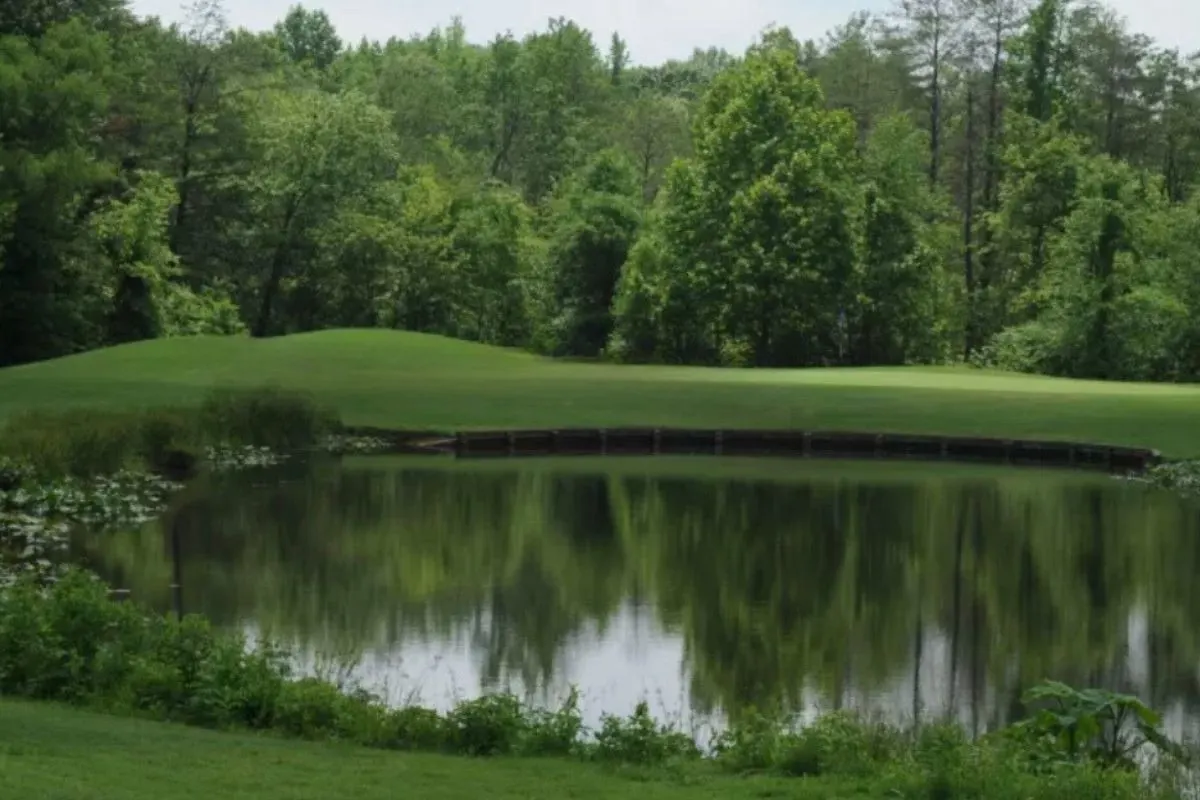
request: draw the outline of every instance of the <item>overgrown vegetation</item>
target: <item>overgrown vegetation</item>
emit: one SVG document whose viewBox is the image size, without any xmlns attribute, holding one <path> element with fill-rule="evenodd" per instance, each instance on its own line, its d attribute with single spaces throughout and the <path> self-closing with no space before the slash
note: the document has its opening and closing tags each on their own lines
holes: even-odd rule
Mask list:
<svg viewBox="0 0 1200 800">
<path fill-rule="evenodd" d="M 0 466 L 0 490 L 5 480 L 15 482 L 21 470 L 40 479 L 65 477 L 84 478 L 112 475 L 131 470 L 150 472 L 186 472 L 207 454 L 228 463 L 233 452 L 248 452 L 251 456 L 263 449 L 280 452 L 316 447 L 341 426 L 337 416 L 304 394 L 269 387 L 259 389 L 215 390 L 205 395 L 198 408 L 153 408 L 118 411 L 79 409 L 56 411 L 31 411 L 13 416 L 0 430 L 0 450 L 10 467 Z"/>
<path fill-rule="evenodd" d="M 210 728 L 267 731 L 302 739 L 343 741 L 377 748 L 484 756 L 567 756 L 636 768 L 681 765 L 703 759 L 733 773 L 761 772 L 800 777 L 852 777 L 883 782 L 899 797 L 1052 797 L 1127 798 L 1154 796 L 1157 789 L 1089 743 L 1104 735 L 1102 705 L 1124 705 L 1121 697 L 1079 692 L 1069 696 L 1098 701 L 1075 716 L 1081 728 L 1074 744 L 1061 739 L 1058 721 L 1038 714 L 1009 733 L 970 743 L 956 726 L 932 725 L 910 733 L 835 713 L 799 729 L 780 719 L 752 714 L 744 716 L 714 742 L 707 755 L 686 734 L 653 721 L 644 703 L 629 717 L 605 717 L 598 731 L 585 730 L 574 694 L 556 711 L 533 710 L 509 695 L 488 695 L 461 703 L 445 715 L 420 707 L 389 708 L 367 692 L 293 674 L 286 652 L 265 641 L 251 649 L 240 635 L 217 630 L 195 615 L 180 621 L 148 612 L 132 602 L 113 603 L 99 579 L 74 570 L 49 588 L 26 579 L 0 593 L 0 695 L 63 703 Z M 1147 713 L 1139 714 L 1141 732 L 1154 741 L 1161 737 Z M 1051 686 L 1056 697 L 1067 691 Z"/>
<path fill-rule="evenodd" d="M 637 64 L 620 35 L 603 44 L 574 22 L 557 18 L 539 32 L 472 42 L 458 20 L 427 33 L 381 31 L 381 39 L 347 46 L 324 11 L 296 6 L 270 33 L 230 29 L 220 0 L 195 0 L 176 26 L 134 17 L 123 0 L 36 4 L 39 12 L 0 17 L 0 362 L 18 364 L 153 337 L 248 332 L 261 336 L 330 328 L 375 327 L 428 332 L 572 357 L 733 365 L 903 364 L 956 362 L 1081 377 L 1185 382 L 1199 378 L 1200 265 L 1200 65 L 1137 34 L 1101 4 L 1046 0 L 903 0 L 889 14 L 856 14 L 820 41 L 800 41 L 786 27 L 769 30 L 743 55 L 699 47 L 689 59 Z"/>
</svg>

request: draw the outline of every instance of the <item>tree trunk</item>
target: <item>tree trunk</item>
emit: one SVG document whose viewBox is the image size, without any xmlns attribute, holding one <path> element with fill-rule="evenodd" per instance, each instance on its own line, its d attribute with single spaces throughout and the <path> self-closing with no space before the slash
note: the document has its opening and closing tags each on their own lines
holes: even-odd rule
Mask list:
<svg viewBox="0 0 1200 800">
<path fill-rule="evenodd" d="M 296 206 L 293 202 L 288 208 L 283 221 L 280 239 L 274 251 L 269 274 L 263 290 L 258 317 L 252 332 L 255 337 L 264 337 L 268 335 L 275 298 L 278 292 L 286 266 L 286 260 L 290 242 L 290 228 L 296 212 Z"/>
<path fill-rule="evenodd" d="M 963 259 L 965 294 L 965 315 L 964 358 L 968 358 L 973 350 L 978 346 L 976 331 L 974 252 L 973 232 L 974 198 L 974 103 L 974 86 L 968 85 L 966 100 L 966 144 L 963 225 Z"/>
</svg>

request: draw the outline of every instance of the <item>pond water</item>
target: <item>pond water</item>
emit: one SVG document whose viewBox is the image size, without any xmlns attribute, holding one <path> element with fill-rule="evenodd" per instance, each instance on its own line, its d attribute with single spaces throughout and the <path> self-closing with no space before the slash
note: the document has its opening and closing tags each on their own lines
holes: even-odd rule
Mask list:
<svg viewBox="0 0 1200 800">
<path fill-rule="evenodd" d="M 898 723 L 951 714 L 977 733 L 1009 720 L 1022 690 L 1044 678 L 1134 692 L 1166 714 L 1168 732 L 1175 736 L 1200 732 L 1200 506 L 1176 496 L 1102 476 L 1077 473 L 835 461 L 756 461 L 698 457 L 457 462 L 433 457 L 359 457 L 205 478 L 183 490 L 164 519 L 136 531 L 79 537 L 78 555 L 135 598 L 169 611 L 174 558 L 178 556 L 185 608 L 256 637 L 266 634 L 294 645 L 307 669 L 330 670 L 354 657 L 350 677 L 400 703 L 415 700 L 440 708 L 488 689 L 507 688 L 540 703 L 556 703 L 575 684 L 590 722 L 602 712 L 627 713 L 644 698 L 658 717 L 689 726 L 747 706 L 785 706 L 806 716 L 837 708 L 856 708 Z"/>
</svg>

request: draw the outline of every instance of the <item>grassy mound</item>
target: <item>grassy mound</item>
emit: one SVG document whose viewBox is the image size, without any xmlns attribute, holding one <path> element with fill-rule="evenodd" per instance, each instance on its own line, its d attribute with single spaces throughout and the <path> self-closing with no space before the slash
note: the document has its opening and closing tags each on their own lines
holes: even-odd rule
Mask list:
<svg viewBox="0 0 1200 800">
<path fill-rule="evenodd" d="M 81 405 L 100 408 L 196 405 L 210 388 L 268 385 L 307 393 L 336 410 L 347 424 L 397 428 L 442 429 L 648 425 L 742 428 L 773 427 L 1051 439 L 1157 448 L 1170 457 L 1200 457 L 1200 387 L 1068 380 L 950 368 L 893 368 L 769 370 L 607 365 L 551 361 L 526 353 L 419 334 L 377 330 L 337 330 L 262 340 L 206 337 L 150 341 L 0 371 L 0 420 L 23 411 Z"/>
</svg>

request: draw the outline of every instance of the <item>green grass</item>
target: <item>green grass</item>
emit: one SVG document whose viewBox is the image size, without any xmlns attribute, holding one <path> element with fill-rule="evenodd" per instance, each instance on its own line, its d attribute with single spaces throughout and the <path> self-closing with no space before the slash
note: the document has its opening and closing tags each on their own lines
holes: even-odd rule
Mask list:
<svg viewBox="0 0 1200 800">
<path fill-rule="evenodd" d="M 706 427 L 780 427 L 1059 439 L 1156 448 L 1173 457 L 1200 456 L 1200 387 L 1068 380 L 950 368 L 893 368 L 774 370 L 738 370 L 555 362 L 528 354 L 419 334 L 374 330 L 340 330 L 261 340 L 237 337 L 161 340 L 123 346 L 0 371 L 0 419 L 28 409 L 84 405 L 115 408 L 196 403 L 209 388 L 268 384 L 306 392 L 336 408 L 348 425 L 448 429 L 514 427 L 661 425 Z"/>
<path fill-rule="evenodd" d="M 395 798 L 529 800 L 636 798 L 643 800 L 698 800 L 702 798 L 881 798 L 887 795 L 851 778 L 809 781 L 781 778 L 743 778 L 723 775 L 705 764 L 692 765 L 683 770 L 623 770 L 563 760 L 502 758 L 489 760 L 447 756 L 406 754 L 347 746 L 289 741 L 266 737 L 217 732 L 95 714 L 48 704 L 0 700 L 0 796 L 33 800 L 178 800 L 206 797 L 234 800 L 391 800 Z"/>
</svg>

